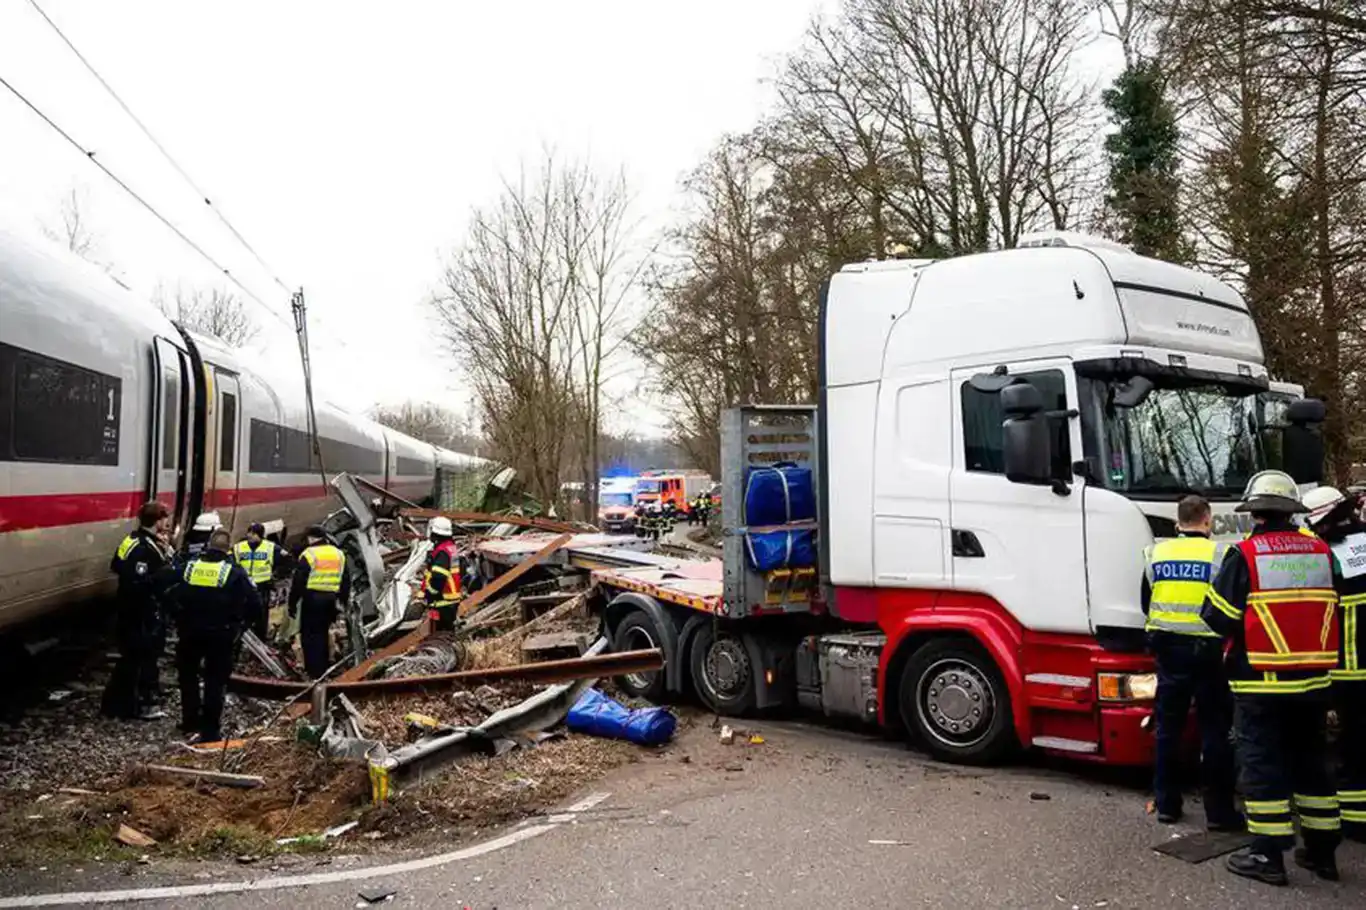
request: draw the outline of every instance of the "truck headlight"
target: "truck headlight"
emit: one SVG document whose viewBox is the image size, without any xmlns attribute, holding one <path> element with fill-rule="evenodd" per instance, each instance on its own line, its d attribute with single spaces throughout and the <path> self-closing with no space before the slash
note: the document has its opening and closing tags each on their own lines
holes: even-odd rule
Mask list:
<svg viewBox="0 0 1366 910">
<path fill-rule="evenodd" d="M 1097 675 L 1099 700 L 1109 702 L 1150 701 L 1155 699 L 1157 684 L 1156 675 L 1152 673 L 1131 674 L 1127 673 L 1112 673 L 1104 672 Z"/>
</svg>

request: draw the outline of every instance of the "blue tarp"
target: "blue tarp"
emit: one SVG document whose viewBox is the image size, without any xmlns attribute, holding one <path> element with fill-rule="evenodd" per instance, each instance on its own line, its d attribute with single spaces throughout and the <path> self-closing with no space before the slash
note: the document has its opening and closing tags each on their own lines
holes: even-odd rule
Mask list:
<svg viewBox="0 0 1366 910">
<path fill-rule="evenodd" d="M 568 728 L 572 731 L 608 738 L 623 739 L 644 746 L 662 745 L 673 738 L 677 721 L 673 714 L 664 708 L 657 707 L 638 709 L 629 709 L 595 689 L 588 689 L 569 710 L 566 720 Z"/>
<path fill-rule="evenodd" d="M 746 534 L 747 557 L 752 568 L 761 573 L 783 568 L 815 567 L 816 555 L 813 530 L 793 530 Z"/>
<path fill-rule="evenodd" d="M 815 519 L 815 499 L 811 470 L 791 463 L 780 463 L 770 466 L 750 468 L 746 479 L 744 523 L 753 526 L 770 526 Z"/>
</svg>

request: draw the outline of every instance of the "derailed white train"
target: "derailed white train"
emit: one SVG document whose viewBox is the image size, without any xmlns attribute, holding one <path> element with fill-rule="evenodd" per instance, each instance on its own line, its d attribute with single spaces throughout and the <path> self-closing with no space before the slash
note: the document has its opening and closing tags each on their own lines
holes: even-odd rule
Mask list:
<svg viewBox="0 0 1366 910">
<path fill-rule="evenodd" d="M 188 528 L 198 513 L 214 509 L 237 538 L 255 521 L 282 538 L 295 536 L 338 506 L 323 485 L 309 439 L 302 379 L 269 379 L 244 356 L 212 340 L 180 329 L 153 307 L 77 257 L 0 228 L 0 629 L 111 591 L 109 558 L 142 502 L 155 497 L 171 509 L 177 529 Z M 346 470 L 416 501 L 433 498 L 445 473 L 467 470 L 482 460 L 427 444 L 321 402 L 315 407 L 323 460 L 329 474 Z"/>
</svg>

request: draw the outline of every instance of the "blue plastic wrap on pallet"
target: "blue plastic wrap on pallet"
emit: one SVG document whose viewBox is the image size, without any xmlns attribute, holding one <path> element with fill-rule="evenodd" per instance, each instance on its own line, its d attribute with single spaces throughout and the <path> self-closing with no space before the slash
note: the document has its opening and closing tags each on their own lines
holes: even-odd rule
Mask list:
<svg viewBox="0 0 1366 910">
<path fill-rule="evenodd" d="M 749 564 L 756 572 L 767 572 L 776 569 L 814 567 L 816 563 L 816 550 L 813 529 L 749 533 L 745 535 L 746 551 Z"/>
<path fill-rule="evenodd" d="M 607 738 L 622 739 L 644 746 L 662 745 L 673 738 L 677 721 L 674 715 L 665 708 L 656 707 L 639 709 L 629 709 L 595 689 L 588 689 L 568 711 L 566 722 L 571 731 Z"/>
<path fill-rule="evenodd" d="M 811 470 L 791 463 L 778 463 L 774 465 L 750 468 L 747 474 L 744 502 L 745 510 L 744 523 L 753 526 L 764 526 L 811 520 L 816 517 L 814 488 Z"/>
</svg>

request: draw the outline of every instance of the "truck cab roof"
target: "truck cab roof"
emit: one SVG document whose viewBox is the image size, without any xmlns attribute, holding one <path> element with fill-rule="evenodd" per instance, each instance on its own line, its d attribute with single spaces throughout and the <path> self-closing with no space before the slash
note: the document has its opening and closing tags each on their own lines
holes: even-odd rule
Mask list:
<svg viewBox="0 0 1366 910">
<path fill-rule="evenodd" d="M 1123 355 L 1167 358 L 1170 351 L 1189 352 L 1194 358 L 1219 359 L 1222 370 L 1265 378 L 1259 334 L 1241 296 L 1229 284 L 1194 270 L 1134 254 L 1111 241 L 1074 234 L 1049 234 L 1026 238 L 1022 247 L 940 260 L 912 259 L 857 263 L 845 266 L 831 279 L 823 312 L 825 385 L 834 386 L 870 381 L 891 373 L 1055 356 L 1102 360 L 1119 356 L 1118 345 L 1128 349 Z"/>
</svg>

